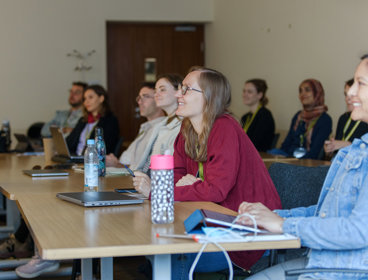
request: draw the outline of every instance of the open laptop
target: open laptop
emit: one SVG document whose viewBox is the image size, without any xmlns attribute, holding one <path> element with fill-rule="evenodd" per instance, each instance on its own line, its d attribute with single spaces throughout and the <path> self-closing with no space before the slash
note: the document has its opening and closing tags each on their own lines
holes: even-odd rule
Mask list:
<svg viewBox="0 0 368 280">
<path fill-rule="evenodd" d="M 17 144 L 14 150 L 19 153 L 30 152 L 36 151 L 32 143 L 28 137 L 24 134 L 14 133 L 14 135 L 17 141 Z"/>
<path fill-rule="evenodd" d="M 66 162 L 83 163 L 84 159 L 83 155 L 77 156 L 79 155 L 71 155 L 64 136 L 60 129 L 57 127 L 50 127 L 50 129 L 52 136 L 54 148 L 56 151 L 56 155 L 52 156 L 52 161 L 65 163 Z"/>
<path fill-rule="evenodd" d="M 83 206 L 87 207 L 100 206 L 113 206 L 120 205 L 135 204 L 139 204 L 143 202 L 143 199 L 139 199 L 115 192 L 72 192 L 70 193 L 57 193 L 57 197 L 64 200 Z"/>
<path fill-rule="evenodd" d="M 29 176 L 34 177 L 47 177 L 64 176 L 68 176 L 69 174 L 69 173 L 63 170 L 49 169 L 38 169 L 34 170 L 23 170 L 23 173 Z"/>
</svg>

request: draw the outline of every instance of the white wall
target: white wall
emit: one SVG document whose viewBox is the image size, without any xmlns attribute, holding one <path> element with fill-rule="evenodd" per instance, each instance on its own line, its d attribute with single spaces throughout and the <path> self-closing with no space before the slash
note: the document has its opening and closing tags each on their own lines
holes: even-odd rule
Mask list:
<svg viewBox="0 0 368 280">
<path fill-rule="evenodd" d="M 13 131 L 24 132 L 32 122 L 52 119 L 56 109 L 68 109 L 67 101 L 68 93 L 72 81 L 83 79 L 90 81 L 99 82 L 106 86 L 106 45 L 105 24 L 107 20 L 142 21 L 201 22 L 211 21 L 213 14 L 213 0 L 207 0 L 102 0 L 0 0 L 0 81 L 1 85 L 0 96 L 0 120 L 6 119 L 10 120 Z M 76 65 L 76 60 L 65 55 L 75 49 L 85 53 L 95 48 L 96 52 L 87 62 L 93 65 L 92 70 L 83 75 L 73 70 Z"/>
<path fill-rule="evenodd" d="M 343 94 L 344 82 L 352 77 L 360 56 L 368 51 L 367 21 L 368 1 L 364 0 L 349 1 L 345 0 L 229 0 L 214 0 L 215 12 L 213 23 L 208 25 L 206 32 L 206 57 L 207 65 L 223 72 L 229 79 L 232 85 L 233 99 L 231 110 L 239 117 L 248 109 L 242 104 L 241 93 L 244 81 L 251 78 L 263 78 L 267 80 L 269 87 L 268 96 L 270 100 L 269 107 L 272 111 L 276 121 L 277 129 L 288 130 L 293 114 L 301 108 L 298 96 L 298 87 L 301 81 L 307 78 L 315 78 L 321 81 L 324 87 L 326 95 L 325 99 L 335 126 L 339 115 L 343 113 L 345 109 Z"/>
<path fill-rule="evenodd" d="M 269 106 L 275 117 L 278 129 L 287 129 L 292 115 L 301 107 L 298 98 L 298 85 L 303 79 L 311 77 L 321 80 L 326 92 L 326 101 L 335 126 L 338 117 L 345 109 L 342 93 L 344 81 L 351 77 L 359 60 L 359 56 L 368 51 L 368 38 L 366 29 L 368 1 L 364 0 L 348 1 L 342 0 L 180 0 L 0 0 L 0 80 L 1 84 L 0 97 L 0 120 L 8 118 L 11 122 L 13 131 L 24 132 L 31 123 L 42 120 L 49 120 L 57 109 L 67 108 L 67 93 L 71 81 L 85 78 L 88 81 L 97 81 L 106 86 L 106 45 L 105 24 L 107 20 L 140 21 L 211 22 L 206 28 L 206 65 L 220 70 L 229 78 L 233 89 L 233 100 L 231 109 L 239 118 L 246 110 L 241 101 L 241 90 L 246 79 L 257 77 L 265 78 L 269 85 Z M 74 49 L 85 52 L 95 49 L 95 53 L 88 62 L 93 65 L 93 69 L 84 76 L 73 70 L 76 64 L 75 59 L 65 56 Z"/>
</svg>

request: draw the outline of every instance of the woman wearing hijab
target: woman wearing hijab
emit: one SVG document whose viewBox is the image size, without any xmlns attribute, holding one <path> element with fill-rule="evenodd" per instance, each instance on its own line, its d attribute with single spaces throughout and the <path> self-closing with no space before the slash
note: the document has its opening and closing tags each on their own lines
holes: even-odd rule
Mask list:
<svg viewBox="0 0 368 280">
<path fill-rule="evenodd" d="M 328 109 L 324 102 L 324 91 L 320 81 L 313 79 L 307 79 L 302 82 L 299 87 L 299 98 L 304 109 L 295 114 L 292 120 L 290 128 L 286 138 L 282 144 L 281 149 L 274 149 L 268 152 L 274 154 L 279 154 L 287 156 L 293 156 L 297 158 L 305 158 L 318 159 L 322 157 L 324 143 L 328 138 L 332 130 L 332 118 L 326 113 Z"/>
<path fill-rule="evenodd" d="M 303 246 L 310 248 L 308 255 L 301 258 L 290 260 L 267 269 L 247 278 L 247 280 L 286 280 L 285 271 L 298 270 L 303 275 L 293 275 L 291 279 L 358 280 L 367 280 L 368 260 L 368 233 L 367 229 L 368 219 L 368 149 L 368 134 L 364 134 L 360 139 L 354 139 L 352 144 L 339 150 L 330 167 L 327 175 L 317 204 L 308 207 L 271 211 L 261 204 L 244 202 L 239 206 L 239 214 L 247 213 L 253 216 L 258 226 L 275 233 L 287 233 L 297 236 Z M 348 93 L 353 107 L 351 114 L 352 120 L 368 123 L 368 55 L 364 55 L 355 73 L 354 82 Z M 243 222 L 248 225 L 253 223 L 248 219 L 244 217 Z"/>
</svg>

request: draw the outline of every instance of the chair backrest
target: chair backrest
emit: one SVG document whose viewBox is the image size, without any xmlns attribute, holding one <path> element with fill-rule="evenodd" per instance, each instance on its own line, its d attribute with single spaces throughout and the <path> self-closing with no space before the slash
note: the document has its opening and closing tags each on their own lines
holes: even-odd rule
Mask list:
<svg viewBox="0 0 368 280">
<path fill-rule="evenodd" d="M 277 162 L 272 164 L 268 170 L 271 177 L 280 197 L 283 209 L 289 209 L 293 208 L 313 205 L 317 203 L 321 189 L 329 168 L 329 166 L 323 166 L 311 167 Z"/>
</svg>

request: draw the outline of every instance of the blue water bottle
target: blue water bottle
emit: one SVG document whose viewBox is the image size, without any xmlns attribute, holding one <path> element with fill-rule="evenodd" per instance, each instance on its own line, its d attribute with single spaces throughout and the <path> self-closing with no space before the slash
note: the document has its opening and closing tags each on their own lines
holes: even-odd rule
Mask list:
<svg viewBox="0 0 368 280">
<path fill-rule="evenodd" d="M 100 127 L 96 127 L 95 130 L 95 136 L 96 148 L 98 155 L 99 163 L 98 174 L 100 177 L 104 177 L 106 173 L 106 146 L 104 140 L 103 133 L 103 129 Z"/>
</svg>

